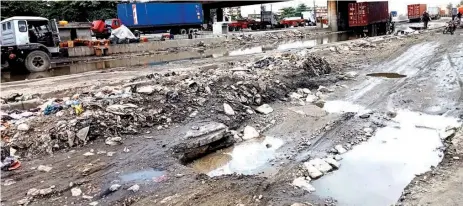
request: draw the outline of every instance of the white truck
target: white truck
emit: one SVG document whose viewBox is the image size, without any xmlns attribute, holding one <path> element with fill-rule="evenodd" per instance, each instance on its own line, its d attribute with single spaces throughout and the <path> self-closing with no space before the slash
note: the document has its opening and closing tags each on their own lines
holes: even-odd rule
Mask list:
<svg viewBox="0 0 463 206">
<path fill-rule="evenodd" d="M 40 72 L 48 70 L 50 67 L 50 59 L 52 54 L 59 53 L 59 44 L 60 40 L 58 28 L 55 20 L 50 21 L 46 18 L 40 17 L 16 16 L 1 21 L 1 60 L 2 68 L 7 67 L 14 69 L 26 68 L 29 72 Z"/>
<path fill-rule="evenodd" d="M 428 11 L 429 14 L 431 19 L 434 20 L 440 19 L 440 8 L 438 7 L 428 7 L 427 11 Z"/>
</svg>

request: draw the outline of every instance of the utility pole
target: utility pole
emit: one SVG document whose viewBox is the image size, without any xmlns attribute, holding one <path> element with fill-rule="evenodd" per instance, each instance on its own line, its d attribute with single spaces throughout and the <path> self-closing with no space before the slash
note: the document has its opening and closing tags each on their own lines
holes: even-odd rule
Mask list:
<svg viewBox="0 0 463 206">
<path fill-rule="evenodd" d="M 313 0 L 313 12 L 315 23 L 316 26 L 317 22 L 316 7 L 315 0 Z"/>
</svg>

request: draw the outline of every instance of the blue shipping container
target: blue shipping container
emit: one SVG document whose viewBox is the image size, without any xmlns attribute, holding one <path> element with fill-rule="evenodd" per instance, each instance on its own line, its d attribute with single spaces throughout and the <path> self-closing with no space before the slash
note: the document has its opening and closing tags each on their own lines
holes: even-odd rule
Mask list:
<svg viewBox="0 0 463 206">
<path fill-rule="evenodd" d="M 203 23 L 203 11 L 201 3 L 135 3 L 129 4 L 117 4 L 117 10 L 118 18 L 121 20 L 122 24 L 128 27 L 140 27 L 163 26 L 194 25 L 198 25 Z"/>
</svg>

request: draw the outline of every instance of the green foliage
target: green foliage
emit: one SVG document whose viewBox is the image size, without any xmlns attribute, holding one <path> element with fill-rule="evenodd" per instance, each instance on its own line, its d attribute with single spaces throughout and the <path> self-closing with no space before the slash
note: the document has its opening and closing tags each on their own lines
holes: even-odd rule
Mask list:
<svg viewBox="0 0 463 206">
<path fill-rule="evenodd" d="M 296 14 L 296 9 L 292 7 L 285 7 L 281 9 L 281 17 L 283 18 L 290 17 L 294 17 Z"/>
<path fill-rule="evenodd" d="M 449 9 L 447 10 L 451 12 L 453 7 L 453 4 L 451 3 L 449 3 L 446 8 Z"/>
<path fill-rule="evenodd" d="M 71 22 L 75 21 L 80 22 L 86 22 L 98 19 L 103 19 L 116 18 L 117 14 L 117 1 L 1 1 L 1 11 L 2 19 L 14 16 L 42 16 L 50 19 L 65 20 Z"/>
<path fill-rule="evenodd" d="M 296 13 L 300 13 L 306 11 L 307 11 L 310 9 L 306 6 L 308 5 L 306 5 L 302 3 L 303 4 L 299 4 L 296 9 Z"/>
</svg>

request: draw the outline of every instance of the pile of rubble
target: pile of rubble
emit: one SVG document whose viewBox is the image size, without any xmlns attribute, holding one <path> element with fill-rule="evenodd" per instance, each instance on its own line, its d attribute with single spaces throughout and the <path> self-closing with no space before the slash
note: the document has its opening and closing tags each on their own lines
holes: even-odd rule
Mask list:
<svg viewBox="0 0 463 206">
<path fill-rule="evenodd" d="M 174 123 L 196 118 L 210 118 L 233 129 L 240 127 L 243 122 L 256 112 L 256 108 L 264 104 L 284 97 L 294 85 L 287 84 L 298 84 L 293 80 L 282 82 L 289 71 L 298 72 L 306 72 L 309 77 L 330 73 L 332 69 L 328 62 L 319 57 L 300 53 L 296 54 L 288 53 L 269 57 L 245 63 L 241 67 L 233 69 L 212 69 L 199 71 L 189 71 L 178 73 L 153 74 L 143 77 L 134 79 L 129 84 L 113 87 L 105 87 L 89 91 L 66 98 L 48 100 L 45 104 L 32 111 L 12 111 L 2 116 L 2 146 L 12 147 L 20 152 L 21 156 L 42 153 L 52 153 L 57 150 L 84 145 L 96 139 L 103 139 L 108 144 L 118 144 L 123 142 L 123 134 L 138 134 L 144 129 L 155 128 L 159 130 L 168 128 Z M 224 134 L 220 137 L 229 137 Z M 14 119 L 3 118 L 7 116 Z"/>
</svg>

